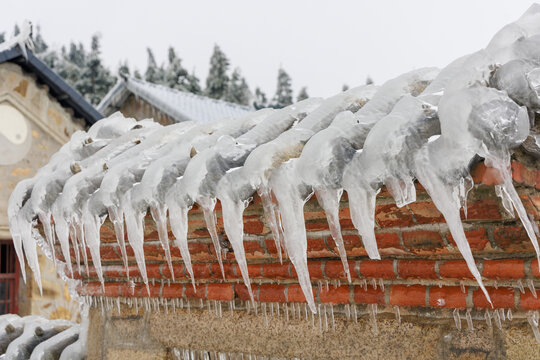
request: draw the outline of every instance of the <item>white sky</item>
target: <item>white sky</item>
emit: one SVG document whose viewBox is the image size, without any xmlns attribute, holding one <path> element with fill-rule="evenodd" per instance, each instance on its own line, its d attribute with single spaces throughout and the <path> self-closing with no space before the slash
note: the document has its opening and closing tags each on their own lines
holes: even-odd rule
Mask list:
<svg viewBox="0 0 540 360">
<path fill-rule="evenodd" d="M 59 46 L 74 40 L 88 45 L 91 35 L 98 32 L 102 35 L 102 53 L 106 63 L 116 69 L 120 61 L 127 59 L 131 67 L 144 71 L 146 64 L 146 46 L 152 47 L 159 62 L 165 62 L 168 45 L 173 45 L 188 70 L 195 69 L 203 84 L 208 70 L 209 59 L 214 43 L 219 44 L 229 58 L 233 67 L 239 66 L 252 89 L 260 85 L 270 98 L 275 90 L 277 70 L 281 64 L 291 76 L 295 92 L 302 86 L 307 86 L 310 96 L 329 96 L 339 91 L 344 82 L 351 86 L 363 84 L 369 74 L 378 84 L 401 73 L 424 66 L 443 66 L 460 56 L 484 47 L 494 33 L 504 25 L 516 19 L 531 5 L 531 1 L 456 0 L 450 1 L 421 0 L 395 1 L 374 0 L 368 1 L 268 0 L 264 1 L 248 0 L 139 1 L 133 0 L 51 1 L 34 0 L 30 1 L 9 1 L 9 6 L 0 13 L 0 29 L 11 32 L 14 24 L 26 19 L 41 25 L 43 36 L 48 43 Z"/>
</svg>

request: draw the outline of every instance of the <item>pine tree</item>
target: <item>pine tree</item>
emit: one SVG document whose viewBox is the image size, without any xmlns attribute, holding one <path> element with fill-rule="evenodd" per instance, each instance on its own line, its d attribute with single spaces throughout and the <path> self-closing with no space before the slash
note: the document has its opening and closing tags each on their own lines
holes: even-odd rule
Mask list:
<svg viewBox="0 0 540 360">
<path fill-rule="evenodd" d="M 366 80 L 365 84 L 368 85 L 370 85 L 374 83 L 374 82 L 370 76 L 368 75 L 366 79 Z"/>
<path fill-rule="evenodd" d="M 167 69 L 165 71 L 165 83 L 168 87 L 185 91 L 189 91 L 189 83 L 188 74 L 187 70 L 183 67 L 181 63 L 181 59 L 176 55 L 174 48 L 170 47 L 168 53 L 168 61 L 169 61 Z"/>
<path fill-rule="evenodd" d="M 34 51 L 35 55 L 43 53 L 48 50 L 48 46 L 44 40 L 41 34 L 41 29 L 39 25 L 37 25 L 36 28 L 35 35 L 33 34 Z"/>
<path fill-rule="evenodd" d="M 278 72 L 278 76 L 276 92 L 273 98 L 271 106 L 275 108 L 282 108 L 289 105 L 293 103 L 292 93 L 293 93 L 291 85 L 291 78 L 283 68 L 280 68 Z"/>
<path fill-rule="evenodd" d="M 15 36 L 19 34 L 20 33 L 20 29 L 17 23 L 16 25 L 15 23 L 13 31 L 13 36 Z"/>
<path fill-rule="evenodd" d="M 202 92 L 202 88 L 201 88 L 199 79 L 195 74 L 193 70 L 192 73 L 188 75 L 188 91 L 195 94 L 201 94 Z"/>
<path fill-rule="evenodd" d="M 164 82 L 164 72 L 163 68 L 158 66 L 153 53 L 151 49 L 147 48 L 148 57 L 147 64 L 147 68 L 145 74 L 145 80 L 149 82 L 158 84 Z"/>
<path fill-rule="evenodd" d="M 342 87 L 342 92 L 344 92 L 348 90 L 349 88 L 350 87 L 346 84 L 343 84 Z"/>
<path fill-rule="evenodd" d="M 251 96 L 246 80 L 241 75 L 240 71 L 237 67 L 233 72 L 231 76 L 230 82 L 225 95 L 223 99 L 230 102 L 248 106 Z"/>
<path fill-rule="evenodd" d="M 127 60 L 122 63 L 120 63 L 118 70 L 118 74 L 121 76 L 125 75 L 129 75 L 131 74 L 129 66 Z"/>
<path fill-rule="evenodd" d="M 266 95 L 258 86 L 255 90 L 253 103 L 253 107 L 257 110 L 268 107 L 268 103 Z"/>
<path fill-rule="evenodd" d="M 142 80 L 142 76 L 140 72 L 138 72 L 140 71 L 136 69 L 134 72 L 134 78 L 141 80 Z"/>
<path fill-rule="evenodd" d="M 91 46 L 91 50 L 89 54 L 80 80 L 76 85 L 77 88 L 92 104 L 97 105 L 103 97 L 114 84 L 116 79 L 111 75 L 110 71 L 103 66 L 100 56 L 100 50 L 99 37 L 95 34 L 92 38 Z"/>
<path fill-rule="evenodd" d="M 68 60 L 75 65 L 81 68 L 85 67 L 86 59 L 86 52 L 82 43 L 76 44 L 72 42 L 71 41 L 69 50 L 66 55 L 67 59 Z"/>
<path fill-rule="evenodd" d="M 4 42 L 5 40 L 5 32 L 1 32 L 0 35 L 0 43 Z"/>
<path fill-rule="evenodd" d="M 229 66 L 229 61 L 218 45 L 215 45 L 210 61 L 210 67 L 208 76 L 206 80 L 206 85 L 205 94 L 209 97 L 217 99 L 221 99 L 226 95 L 229 82 L 229 78 L 227 74 Z"/>
<path fill-rule="evenodd" d="M 302 87 L 300 90 L 298 95 L 297 96 L 297 100 L 298 102 L 306 99 L 310 97 L 309 96 L 307 92 L 307 88 L 306 87 Z"/>
</svg>

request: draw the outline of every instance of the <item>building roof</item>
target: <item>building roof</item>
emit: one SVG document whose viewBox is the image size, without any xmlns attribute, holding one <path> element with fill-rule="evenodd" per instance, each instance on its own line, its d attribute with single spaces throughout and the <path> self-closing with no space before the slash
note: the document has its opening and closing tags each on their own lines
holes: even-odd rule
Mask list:
<svg viewBox="0 0 540 360">
<path fill-rule="evenodd" d="M 19 45 L 12 47 L 0 52 L 0 63 L 11 62 L 20 66 L 26 71 L 35 74 L 38 81 L 48 86 L 51 94 L 62 106 L 72 108 L 75 116 L 84 119 L 87 124 L 92 125 L 104 116 L 98 111 L 78 92 L 73 88 L 62 78 L 49 67 L 39 59 L 28 49 L 22 49 Z"/>
<path fill-rule="evenodd" d="M 248 107 L 239 105 L 194 94 L 187 92 L 169 88 L 165 86 L 151 83 L 133 77 L 123 76 L 103 99 L 97 108 L 101 113 L 109 115 L 118 110 L 130 94 L 137 96 L 178 122 L 186 121 L 190 120 L 203 123 L 226 118 L 238 117 L 252 110 Z"/>
</svg>

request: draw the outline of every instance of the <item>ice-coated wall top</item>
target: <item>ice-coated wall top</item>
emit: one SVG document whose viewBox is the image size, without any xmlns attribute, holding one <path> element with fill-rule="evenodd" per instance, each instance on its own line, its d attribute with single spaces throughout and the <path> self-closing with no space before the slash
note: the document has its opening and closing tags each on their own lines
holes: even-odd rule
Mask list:
<svg viewBox="0 0 540 360">
<path fill-rule="evenodd" d="M 101 282 L 100 228 L 107 216 L 113 224 L 127 270 L 126 238 L 132 248 L 143 279 L 147 283 L 145 256 L 143 248 L 145 215 L 149 211 L 153 218 L 172 273 L 167 225 L 171 228 L 188 272 L 194 281 L 187 236 L 188 211 L 196 202 L 201 208 L 220 263 L 222 235 L 230 241 L 246 285 L 250 283 L 243 245 L 243 212 L 256 192 L 261 197 L 267 221 L 278 249 L 284 247 L 296 270 L 300 284 L 312 311 L 316 312 L 307 265 L 307 246 L 303 206 L 314 192 L 325 212 L 345 270 L 349 272 L 338 216 L 339 202 L 343 191 L 347 191 L 353 222 L 371 259 L 380 259 L 374 232 L 374 212 L 376 195 L 384 185 L 400 207 L 416 201 L 415 180 L 422 184 L 446 220 L 450 231 L 469 268 L 488 298 L 461 223 L 460 208 L 466 209 L 467 194 L 473 184 L 468 170 L 472 160 L 480 157 L 500 174 L 502 180 L 496 189 L 506 209 L 518 216 L 538 252 L 536 223 L 531 222 L 512 184 L 510 169 L 510 151 L 528 138 L 540 104 L 540 6 L 533 5 L 524 15 L 498 32 L 486 48 L 459 58 L 443 69 L 423 68 L 406 73 L 379 86 L 361 86 L 325 99 L 311 98 L 282 109 L 270 109 L 209 121 L 200 112 L 193 113 L 194 121 L 162 127 L 150 120 L 136 122 L 117 113 L 97 123 L 85 133 L 78 133 L 32 178 L 19 183 L 10 200 L 9 215 L 13 242 L 23 266 L 23 251 L 39 283 L 36 242 L 50 253 L 58 241 L 71 272 L 70 247 L 88 249 Z M 218 235 L 214 210 L 217 200 L 221 203 L 225 233 Z M 36 229 L 38 219 L 44 229 L 45 240 Z M 83 261 L 87 266 L 86 251 L 82 251 Z"/>
</svg>

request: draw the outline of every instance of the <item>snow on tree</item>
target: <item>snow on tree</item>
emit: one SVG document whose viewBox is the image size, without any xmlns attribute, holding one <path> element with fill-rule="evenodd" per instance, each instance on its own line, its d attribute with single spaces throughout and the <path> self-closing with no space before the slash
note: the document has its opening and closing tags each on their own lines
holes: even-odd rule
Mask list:
<svg viewBox="0 0 540 360">
<path fill-rule="evenodd" d="M 225 95 L 223 99 L 230 102 L 239 104 L 244 105 L 249 105 L 252 96 L 246 81 L 244 77 L 241 76 L 240 68 L 236 68 L 233 72 L 231 76 L 230 82 Z"/>
<path fill-rule="evenodd" d="M 370 85 L 374 83 L 373 79 L 368 75 L 365 82 L 366 85 Z"/>
<path fill-rule="evenodd" d="M 13 36 L 15 36 L 19 34 L 20 33 L 20 29 L 17 23 L 16 25 L 15 23 L 13 31 Z"/>
<path fill-rule="evenodd" d="M 168 66 L 165 71 L 165 83 L 168 87 L 185 91 L 189 91 L 190 87 L 190 81 L 188 71 L 183 67 L 181 63 L 181 59 L 177 56 L 175 51 L 173 47 L 169 47 L 168 54 Z"/>
<path fill-rule="evenodd" d="M 230 64 L 228 59 L 218 45 L 215 45 L 210 61 L 210 68 L 208 76 L 206 80 L 206 85 L 205 94 L 209 97 L 217 99 L 223 99 L 226 94 L 229 83 L 229 77 L 227 73 Z"/>
<path fill-rule="evenodd" d="M 5 40 L 5 32 L 1 32 L 0 35 L 0 43 L 4 42 Z"/>
<path fill-rule="evenodd" d="M 127 60 L 122 63 L 120 63 L 118 70 L 118 74 L 121 75 L 130 75 L 131 73 Z"/>
<path fill-rule="evenodd" d="M 153 53 L 151 49 L 147 48 L 148 59 L 147 62 L 147 68 L 145 74 L 145 80 L 149 82 L 158 84 L 164 82 L 164 71 L 162 67 L 158 66 Z"/>
<path fill-rule="evenodd" d="M 37 54 L 43 53 L 48 50 L 48 46 L 44 40 L 41 34 L 41 29 L 39 25 L 38 25 L 34 28 L 36 29 L 35 34 L 36 35 L 32 34 L 34 46 L 34 53 Z"/>
<path fill-rule="evenodd" d="M 140 72 L 138 72 L 140 71 L 136 69 L 134 72 L 134 77 L 137 79 L 141 79 L 142 81 L 142 76 Z"/>
<path fill-rule="evenodd" d="M 276 92 L 272 101 L 271 106 L 275 108 L 282 108 L 289 105 L 293 104 L 293 98 L 292 94 L 293 94 L 291 83 L 291 79 L 287 72 L 281 67 L 278 71 L 278 76 Z"/>
<path fill-rule="evenodd" d="M 100 49 L 99 36 L 93 35 L 91 43 L 91 50 L 87 57 L 85 67 L 81 75 L 79 82 L 77 82 L 76 87 L 92 104 L 97 105 L 103 97 L 114 84 L 116 80 L 109 70 L 104 67 L 100 55 Z"/>
<path fill-rule="evenodd" d="M 342 92 L 347 91 L 349 89 L 349 85 L 345 84 L 343 84 L 342 87 Z"/>
<path fill-rule="evenodd" d="M 258 86 L 255 90 L 253 103 L 253 107 L 257 110 L 268 107 L 268 103 L 266 95 Z"/>
<path fill-rule="evenodd" d="M 196 76 L 194 71 L 192 71 L 192 73 L 187 76 L 188 83 L 188 87 L 187 91 L 188 91 L 195 94 L 201 94 L 202 92 L 202 87 L 201 89 L 199 78 Z"/>
<path fill-rule="evenodd" d="M 306 99 L 310 97 L 309 96 L 307 92 L 307 88 L 306 87 L 302 87 L 299 92 L 297 96 L 297 102 L 301 101 Z"/>
</svg>

